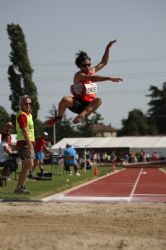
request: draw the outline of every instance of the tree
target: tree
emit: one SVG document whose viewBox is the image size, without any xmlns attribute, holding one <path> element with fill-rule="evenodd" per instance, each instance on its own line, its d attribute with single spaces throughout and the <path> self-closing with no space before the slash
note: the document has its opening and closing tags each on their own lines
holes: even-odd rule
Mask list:
<svg viewBox="0 0 166 250">
<path fill-rule="evenodd" d="M 152 133 L 149 130 L 149 126 L 147 117 L 144 115 L 142 111 L 138 109 L 133 109 L 135 110 L 130 111 L 127 119 L 123 119 L 122 122 L 123 125 L 122 129 L 119 130 L 118 134 L 119 136 L 126 135 L 132 136 L 137 135 L 146 135 Z"/>
<path fill-rule="evenodd" d="M 5 111 L 4 107 L 0 106 L 0 131 L 2 131 L 6 123 L 6 122 L 10 121 L 10 117 L 6 110 Z"/>
<path fill-rule="evenodd" d="M 104 119 L 100 113 L 96 112 L 94 112 L 92 118 L 90 120 L 92 124 L 98 124 L 103 125 L 103 123 Z"/>
<path fill-rule="evenodd" d="M 94 112 L 92 116 L 86 120 L 84 125 L 78 125 L 78 135 L 76 136 L 83 137 L 91 137 L 95 136 L 95 132 L 93 130 L 93 125 L 96 124 L 101 124 L 102 126 L 103 122 L 102 123 L 103 119 L 101 115 L 102 114 L 100 114 L 96 112 Z"/>
<path fill-rule="evenodd" d="M 164 82 L 162 86 L 162 89 L 160 89 L 155 86 L 150 86 L 149 90 L 151 91 L 151 94 L 147 95 L 153 99 L 148 103 L 150 107 L 150 108 L 148 111 L 149 116 L 151 123 L 153 123 L 156 127 L 158 131 L 159 134 L 166 134 L 166 82 Z"/>
<path fill-rule="evenodd" d="M 7 30 L 11 43 L 10 43 L 12 50 L 10 54 L 10 61 L 13 63 L 9 66 L 8 71 L 8 78 L 10 83 L 10 87 L 12 92 L 9 97 L 9 99 L 11 102 L 11 107 L 13 111 L 17 113 L 19 110 L 19 105 L 20 97 L 25 94 L 30 95 L 31 98 L 33 103 L 33 108 L 32 112 L 34 121 L 38 120 L 37 119 L 38 113 L 40 106 L 39 106 L 37 89 L 33 81 L 32 82 L 32 77 L 33 69 L 32 69 L 29 61 L 27 47 L 24 34 L 20 26 L 18 25 L 13 24 L 9 24 L 8 26 L 7 24 Z"/>
</svg>

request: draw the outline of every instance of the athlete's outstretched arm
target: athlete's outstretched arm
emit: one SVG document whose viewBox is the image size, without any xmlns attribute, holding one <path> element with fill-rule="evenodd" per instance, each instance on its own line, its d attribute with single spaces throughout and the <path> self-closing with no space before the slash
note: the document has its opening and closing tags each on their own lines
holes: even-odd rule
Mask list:
<svg viewBox="0 0 166 250">
<path fill-rule="evenodd" d="M 123 79 L 118 77 L 109 77 L 101 76 L 95 75 L 97 76 L 92 76 L 92 82 L 102 82 L 107 81 L 118 82 L 123 81 Z"/>
<path fill-rule="evenodd" d="M 77 82 L 84 81 L 100 82 L 109 81 L 116 82 L 123 81 L 123 79 L 118 77 L 105 76 L 95 75 L 89 76 L 81 72 L 81 74 L 80 72 L 77 76 Z"/>
<path fill-rule="evenodd" d="M 117 40 L 112 40 L 114 41 L 110 41 L 107 45 L 101 61 L 99 64 L 94 67 L 94 72 L 96 72 L 100 70 L 106 65 L 108 64 L 109 58 L 109 51 L 113 44 L 116 43 Z"/>
</svg>

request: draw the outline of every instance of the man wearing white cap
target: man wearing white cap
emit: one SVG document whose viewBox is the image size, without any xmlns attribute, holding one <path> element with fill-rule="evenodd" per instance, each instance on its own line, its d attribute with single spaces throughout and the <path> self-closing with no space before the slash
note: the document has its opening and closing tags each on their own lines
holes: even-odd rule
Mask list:
<svg viewBox="0 0 166 250">
<path fill-rule="evenodd" d="M 43 165 L 44 156 L 44 152 L 46 152 L 52 154 L 54 154 L 49 150 L 48 149 L 46 145 L 48 141 L 48 134 L 47 132 L 43 132 L 40 137 L 36 139 L 35 144 L 35 148 L 34 146 L 35 152 L 35 161 L 34 165 L 32 169 L 32 172 L 30 173 L 30 177 L 34 178 L 33 177 L 33 173 L 36 168 L 36 166 L 39 166 L 39 169 L 41 173 L 42 176 L 44 171 L 42 164 Z"/>
</svg>

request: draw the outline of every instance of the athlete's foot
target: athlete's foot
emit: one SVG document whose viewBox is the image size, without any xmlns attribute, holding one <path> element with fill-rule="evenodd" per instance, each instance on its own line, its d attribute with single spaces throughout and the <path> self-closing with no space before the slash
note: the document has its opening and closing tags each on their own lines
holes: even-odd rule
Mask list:
<svg viewBox="0 0 166 250">
<path fill-rule="evenodd" d="M 49 127 L 51 127 L 56 123 L 62 119 L 62 116 L 58 116 L 54 118 L 47 121 L 48 128 Z"/>
<path fill-rule="evenodd" d="M 79 115 L 75 117 L 73 121 L 74 124 L 83 123 L 85 120 L 85 116 L 81 115 Z"/>
</svg>

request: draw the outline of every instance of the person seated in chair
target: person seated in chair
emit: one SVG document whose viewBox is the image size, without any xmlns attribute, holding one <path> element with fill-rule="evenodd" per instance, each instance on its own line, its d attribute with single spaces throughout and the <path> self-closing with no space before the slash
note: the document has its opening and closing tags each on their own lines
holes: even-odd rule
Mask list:
<svg viewBox="0 0 166 250">
<path fill-rule="evenodd" d="M 77 156 L 76 150 L 69 144 L 66 144 L 66 147 L 64 151 L 64 167 L 65 171 L 69 173 L 69 174 L 73 174 L 70 171 L 70 166 L 74 166 L 75 175 L 79 176 L 80 174 L 78 172 Z"/>
<path fill-rule="evenodd" d="M 14 150 L 14 146 L 12 144 L 12 140 L 11 131 L 13 127 L 13 126 L 12 122 L 8 122 L 4 125 L 6 126 L 4 127 L 2 132 L 1 135 L 1 140 L 2 142 L 4 137 L 7 133 L 8 137 L 8 145 L 12 148 L 10 149 Z"/>
<path fill-rule="evenodd" d="M 0 144 L 0 167 L 3 167 L 2 172 L 1 171 L 2 176 L 8 180 L 10 180 L 10 176 L 12 172 L 17 171 L 15 170 L 19 167 L 18 166 L 16 162 L 16 158 L 13 156 L 17 156 L 16 155 L 15 151 L 12 151 L 8 143 L 9 141 L 9 136 L 8 134 L 4 134 L 2 142 Z"/>
</svg>

